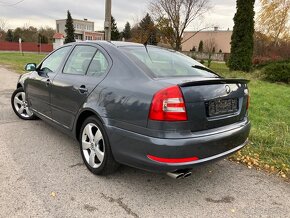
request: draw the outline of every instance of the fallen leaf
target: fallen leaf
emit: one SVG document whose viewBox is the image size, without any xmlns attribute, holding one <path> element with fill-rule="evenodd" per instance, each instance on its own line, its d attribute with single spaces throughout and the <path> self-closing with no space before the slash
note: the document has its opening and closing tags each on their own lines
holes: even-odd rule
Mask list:
<svg viewBox="0 0 290 218">
<path fill-rule="evenodd" d="M 56 197 L 56 193 L 55 192 L 51 192 L 51 194 L 49 194 L 53 197 Z"/>
</svg>

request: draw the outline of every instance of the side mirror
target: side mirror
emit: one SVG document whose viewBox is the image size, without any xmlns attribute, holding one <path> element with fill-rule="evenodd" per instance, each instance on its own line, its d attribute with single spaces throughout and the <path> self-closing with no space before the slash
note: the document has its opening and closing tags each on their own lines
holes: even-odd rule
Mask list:
<svg viewBox="0 0 290 218">
<path fill-rule="evenodd" d="M 25 71 L 36 71 L 36 69 L 37 65 L 34 63 L 28 63 L 25 67 Z"/>
</svg>

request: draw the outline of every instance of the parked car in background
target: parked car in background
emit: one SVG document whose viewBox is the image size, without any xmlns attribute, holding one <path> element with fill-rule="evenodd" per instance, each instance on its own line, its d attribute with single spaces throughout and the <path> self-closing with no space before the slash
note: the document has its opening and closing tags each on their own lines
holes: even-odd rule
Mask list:
<svg viewBox="0 0 290 218">
<path fill-rule="evenodd" d="M 17 85 L 17 89 L 12 96 L 11 103 L 16 115 L 25 120 L 40 118 L 73 137 L 80 142 L 81 155 L 87 168 L 94 174 L 108 174 L 113 172 L 122 164 L 154 172 L 166 173 L 175 178 L 189 177 L 191 170 L 195 165 L 219 159 L 236 152 L 247 144 L 247 140 L 250 130 L 250 122 L 248 117 L 249 95 L 247 80 L 239 79 L 224 79 L 198 62 L 178 52 L 157 47 L 131 43 L 97 41 L 68 44 L 52 52 L 37 66 L 33 64 L 27 64 L 26 70 L 30 72 L 21 76 Z"/>
</svg>

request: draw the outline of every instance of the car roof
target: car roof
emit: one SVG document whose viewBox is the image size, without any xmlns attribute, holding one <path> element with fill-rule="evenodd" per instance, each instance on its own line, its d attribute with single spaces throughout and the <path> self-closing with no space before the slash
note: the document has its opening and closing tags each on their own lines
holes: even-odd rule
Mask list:
<svg viewBox="0 0 290 218">
<path fill-rule="evenodd" d="M 76 44 L 80 43 L 82 44 L 84 43 L 93 44 L 91 43 L 96 44 L 106 47 L 109 46 L 114 46 L 118 48 L 131 47 L 144 47 L 144 44 L 131 42 L 118 41 L 114 41 L 96 40 L 86 40 L 88 41 L 75 42 L 70 44 Z M 148 45 L 148 47 L 153 47 L 161 49 L 172 52 L 176 52 L 175 50 L 167 48 L 152 45 Z"/>
<path fill-rule="evenodd" d="M 112 45 L 118 47 L 136 46 L 142 46 L 142 47 L 145 45 L 138 43 L 129 42 L 117 41 L 113 41 L 97 40 L 86 40 L 88 41 L 83 41 L 71 43 L 72 44 L 77 44 L 82 43 L 80 44 L 86 43 L 90 44 L 93 43 L 101 45 Z"/>
<path fill-rule="evenodd" d="M 110 43 L 118 47 L 134 46 L 142 46 L 142 47 L 145 45 L 138 43 L 130 42 L 116 41 L 111 41 Z"/>
</svg>

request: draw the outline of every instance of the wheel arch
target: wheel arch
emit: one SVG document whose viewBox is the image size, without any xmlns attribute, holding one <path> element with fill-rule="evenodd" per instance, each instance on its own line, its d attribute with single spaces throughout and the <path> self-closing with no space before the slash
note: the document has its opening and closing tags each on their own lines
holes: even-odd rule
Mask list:
<svg viewBox="0 0 290 218">
<path fill-rule="evenodd" d="M 91 109 L 86 109 L 82 111 L 79 115 L 76 122 L 75 127 L 75 131 L 74 133 L 77 140 L 79 140 L 79 137 L 82 125 L 85 120 L 89 117 L 94 116 L 98 118 L 103 125 L 104 123 L 103 119 L 99 116 L 100 115 Z"/>
<path fill-rule="evenodd" d="M 17 90 L 19 88 L 23 88 L 22 84 L 20 83 L 17 84 Z"/>
</svg>

